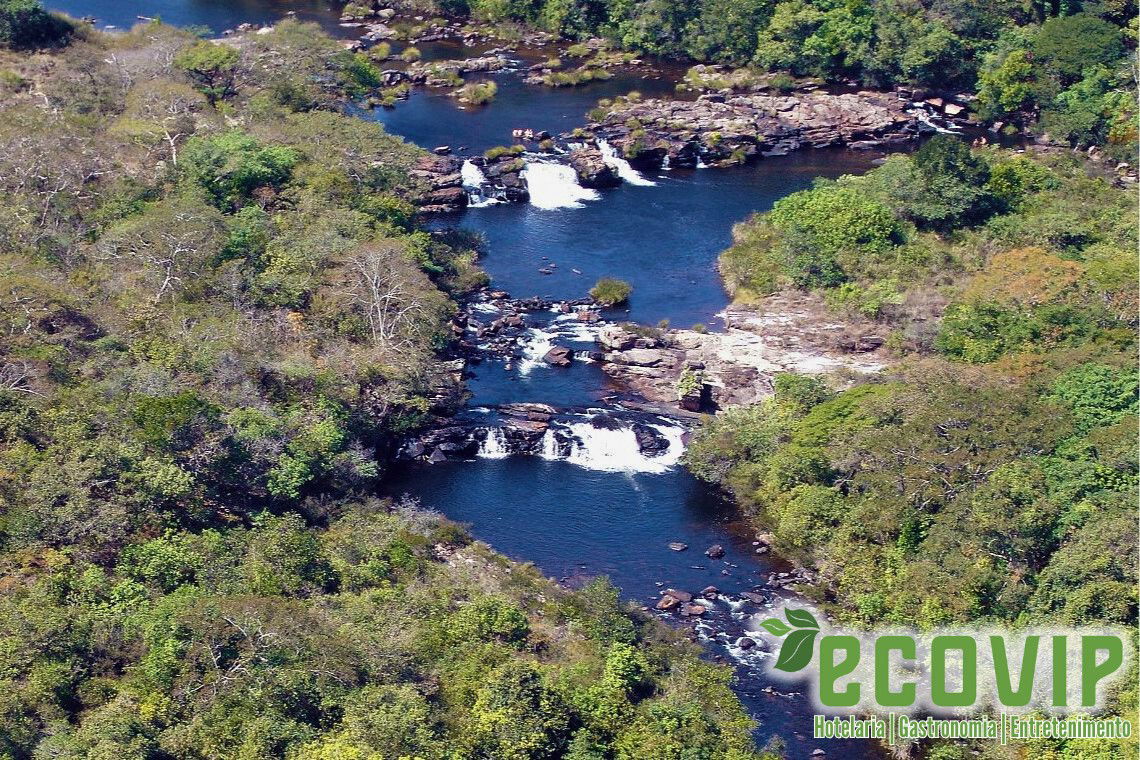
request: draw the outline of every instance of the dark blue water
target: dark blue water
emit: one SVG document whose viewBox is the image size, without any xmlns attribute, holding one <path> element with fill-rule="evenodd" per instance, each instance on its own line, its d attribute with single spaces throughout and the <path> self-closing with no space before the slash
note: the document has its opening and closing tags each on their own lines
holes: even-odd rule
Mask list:
<svg viewBox="0 0 1140 760">
<path fill-rule="evenodd" d="M 97 20 L 96 26 L 102 28 L 109 25 L 122 29 L 130 28 L 141 21 L 138 17 L 158 18 L 166 23 L 178 26 L 207 27 L 214 35 L 243 23 L 262 24 L 277 22 L 291 11 L 301 20 L 317 22 L 330 31 L 349 36 L 347 30 L 338 27 L 338 13 L 333 11 L 344 5 L 323 0 L 148 0 L 144 2 L 126 2 L 122 0 L 47 0 L 44 5 L 52 10 L 61 11 L 77 18 L 91 16 Z"/>
<path fill-rule="evenodd" d="M 484 233 L 488 243 L 482 264 L 497 286 L 521 297 L 537 295 L 560 298 L 582 298 L 600 276 L 613 276 L 627 281 L 634 287 L 627 319 L 653 325 L 665 318 L 675 327 L 688 327 L 696 323 L 717 324 L 713 316 L 729 302 L 715 265 L 717 255 L 731 243 L 731 226 L 756 211 L 768 210 L 777 199 L 810 186 L 814 178 L 863 171 L 869 166 L 870 156 L 842 151 L 814 151 L 766 160 L 754 166 L 729 169 L 674 170 L 649 177 L 658 184 L 653 187 L 627 185 L 600 192 L 600 200 L 583 202 L 583 208 L 547 210 L 527 205 L 500 205 L 468 210 L 458 219 L 446 221 Z M 539 272 L 552 261 L 558 264 L 551 275 Z"/>
<path fill-rule="evenodd" d="M 630 282 L 635 289 L 627 318 L 650 325 L 667 318 L 674 327 L 688 327 L 695 323 L 715 324 L 714 316 L 728 301 L 715 267 L 716 255 L 731 243 L 731 226 L 756 211 L 768 210 L 777 199 L 810 186 L 814 178 L 862 172 L 871 167 L 872 155 L 839 150 L 815 150 L 767 159 L 756 165 L 731 169 L 662 171 L 646 178 L 658 183 L 651 187 L 628 185 L 600 192 L 600 200 L 583 202 L 583 208 L 547 210 L 530 205 L 498 205 L 466 211 L 459 217 L 439 221 L 483 232 L 488 242 L 482 264 L 498 287 L 520 297 L 536 295 L 567 299 L 583 297 L 600 276 L 615 276 Z M 637 91 L 649 97 L 673 92 L 672 82 L 625 74 L 578 88 L 553 88 L 524 84 L 516 71 L 498 75 L 499 93 L 490 106 L 463 109 L 446 94 L 417 91 L 408 102 L 372 113 L 389 131 L 424 146 L 446 145 L 475 154 L 495 145 L 510 144 L 513 128 L 545 129 L 556 134 L 583 125 L 586 113 L 600 98 Z M 551 275 L 539 272 L 551 262 L 558 264 Z"/>
<path fill-rule="evenodd" d="M 671 94 L 674 90 L 671 80 L 663 78 L 653 80 L 623 72 L 610 80 L 593 82 L 577 87 L 554 88 L 524 83 L 518 71 L 509 71 L 483 78 L 495 80 L 499 88 L 492 105 L 461 108 L 446 92 L 430 91 L 416 93 L 410 101 L 391 109 L 378 110 L 374 115 L 391 133 L 404 136 L 426 146 L 448 145 L 476 152 L 512 142 L 512 130 L 516 128 L 543 130 L 556 134 L 581 126 L 588 111 L 596 105 L 598 100 L 637 91 L 648 97 Z M 450 48 L 436 43 L 434 48 L 419 46 L 422 52 L 441 58 Z M 540 52 L 523 50 L 517 55 L 524 65 L 541 58 Z M 453 47 L 455 58 L 470 57 L 482 50 Z"/>
</svg>

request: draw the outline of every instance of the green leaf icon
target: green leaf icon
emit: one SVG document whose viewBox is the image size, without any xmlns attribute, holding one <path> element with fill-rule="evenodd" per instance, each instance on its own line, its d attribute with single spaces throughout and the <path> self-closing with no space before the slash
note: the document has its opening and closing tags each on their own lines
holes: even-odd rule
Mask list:
<svg viewBox="0 0 1140 760">
<path fill-rule="evenodd" d="M 775 618 L 771 618 L 760 623 L 761 627 L 771 634 L 777 636 L 782 636 L 790 632 L 791 628 L 782 621 Z"/>
<path fill-rule="evenodd" d="M 775 668 L 787 672 L 796 672 L 806 667 L 812 658 L 814 650 L 814 641 L 819 631 L 804 629 L 792 631 L 781 647 Z"/>
<path fill-rule="evenodd" d="M 819 624 L 811 613 L 805 610 L 785 608 L 785 614 L 789 622 L 798 628 L 806 628 L 819 629 Z"/>
</svg>

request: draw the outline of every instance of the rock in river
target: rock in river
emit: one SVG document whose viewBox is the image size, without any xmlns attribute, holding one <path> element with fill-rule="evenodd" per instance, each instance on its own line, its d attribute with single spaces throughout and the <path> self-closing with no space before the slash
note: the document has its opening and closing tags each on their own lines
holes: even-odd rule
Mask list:
<svg viewBox="0 0 1140 760">
<path fill-rule="evenodd" d="M 600 188 L 615 187 L 621 184 L 621 179 L 605 161 L 602 153 L 597 148 L 591 147 L 572 151 L 569 155 L 568 162 L 574 168 L 581 186 L 588 188 Z"/>
<path fill-rule="evenodd" d="M 564 346 L 554 346 L 543 356 L 543 360 L 547 363 L 555 366 L 564 367 L 570 366 L 572 362 L 573 350 Z"/>
</svg>

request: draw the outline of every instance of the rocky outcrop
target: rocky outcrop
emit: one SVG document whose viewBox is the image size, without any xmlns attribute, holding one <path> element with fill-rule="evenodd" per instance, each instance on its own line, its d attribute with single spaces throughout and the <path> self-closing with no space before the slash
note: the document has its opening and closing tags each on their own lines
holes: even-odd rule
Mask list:
<svg viewBox="0 0 1140 760">
<path fill-rule="evenodd" d="M 470 160 L 482 170 L 485 180 L 481 191 L 485 197 L 494 197 L 509 202 L 526 202 L 529 198 L 528 186 L 522 174 L 526 162 L 511 153 L 488 160 L 482 157 L 475 157 Z"/>
<path fill-rule="evenodd" d="M 700 160 L 709 165 L 739 163 L 763 156 L 782 155 L 799 148 L 844 145 L 868 148 L 909 141 L 927 129 L 915 115 L 907 112 L 908 103 L 895 93 L 864 92 L 835 94 L 816 92 L 791 95 L 748 94 L 732 95 L 710 94 L 691 101 L 657 99 L 625 103 L 612 108 L 600 121 L 591 122 L 586 129 L 605 139 L 637 168 L 656 168 L 667 158 L 671 166 L 696 166 Z"/>
<path fill-rule="evenodd" d="M 487 73 L 499 71 L 507 66 L 505 59 L 495 54 L 480 57 L 456 60 L 417 62 L 410 65 L 402 73 L 405 79 L 411 83 L 429 86 L 451 86 L 455 84 L 455 77 L 462 77 L 471 73 Z"/>
<path fill-rule="evenodd" d="M 726 311 L 727 329 L 721 332 L 701 332 L 690 330 L 648 330 L 633 326 L 612 324 L 603 326 L 596 340 L 602 349 L 602 370 L 652 403 L 687 412 L 711 412 L 724 407 L 754 403 L 772 394 L 774 375 L 784 372 L 820 374 L 841 370 L 874 374 L 890 363 L 875 323 L 841 322 L 830 315 L 818 297 L 799 292 L 771 296 L 753 308 Z"/>
<path fill-rule="evenodd" d="M 524 202 L 530 197 L 526 181 L 522 174 L 526 162 L 513 155 L 503 155 L 490 160 L 478 155 L 468 160 L 478 168 L 479 187 L 466 187 L 463 172 L 464 159 L 439 150 L 435 155 L 421 156 L 408 174 L 421 182 L 422 190 L 413 200 L 422 212 L 448 212 L 466 207 L 469 202 L 469 192 L 477 192 L 481 198 L 495 198 L 509 202 Z"/>
<path fill-rule="evenodd" d="M 580 185 L 589 188 L 606 188 L 619 186 L 622 181 L 613 168 L 606 163 L 603 155 L 597 147 L 588 147 L 572 151 L 568 157 L 568 163 L 575 170 Z"/>
<path fill-rule="evenodd" d="M 426 155 L 419 158 L 408 174 L 420 182 L 424 189 L 412 200 L 422 212 L 443 212 L 452 211 L 466 207 L 468 200 L 467 195 L 462 185 L 462 160 L 453 156 Z"/>
</svg>

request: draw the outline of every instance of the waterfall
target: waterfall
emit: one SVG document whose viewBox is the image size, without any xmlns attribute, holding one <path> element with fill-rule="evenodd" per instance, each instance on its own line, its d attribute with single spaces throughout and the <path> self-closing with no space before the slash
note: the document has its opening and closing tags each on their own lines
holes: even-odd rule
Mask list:
<svg viewBox="0 0 1140 760">
<path fill-rule="evenodd" d="M 526 179 L 530 195 L 530 204 L 536 208 L 548 210 L 563 208 L 582 208 L 584 200 L 596 200 L 600 198 L 599 193 L 592 189 L 585 188 L 578 184 L 576 173 L 572 167 L 561 164 L 544 162 L 529 162 L 521 174 Z"/>
<path fill-rule="evenodd" d="M 931 115 L 923 103 L 912 103 L 912 107 L 906 110 L 906 113 L 915 116 L 918 121 L 939 133 L 946 134 L 960 134 L 962 130 L 952 127 L 949 128 L 941 126 L 933 120 Z"/>
<path fill-rule="evenodd" d="M 546 460 L 556 460 L 561 458 L 559 446 L 556 436 L 553 430 L 548 428 L 544 433 L 541 442 L 540 457 Z"/>
<path fill-rule="evenodd" d="M 539 328 L 530 328 L 525 332 L 521 349 L 521 359 L 518 365 L 518 371 L 520 375 L 527 375 L 533 368 L 544 366 L 543 357 L 553 346 L 553 335 Z"/>
<path fill-rule="evenodd" d="M 598 139 L 597 143 L 606 164 L 616 171 L 620 178 L 631 185 L 642 186 L 655 186 L 656 182 L 648 179 L 630 165 L 628 161 L 618 156 L 617 151 L 605 139 Z"/>
<path fill-rule="evenodd" d="M 495 427 L 487 429 L 486 434 L 478 449 L 477 456 L 481 458 L 494 459 L 499 459 L 507 457 L 511 454 L 505 434 L 502 428 Z"/>
<path fill-rule="evenodd" d="M 484 196 L 482 189 L 486 181 L 486 177 L 482 170 L 469 160 L 464 160 L 461 169 L 461 177 L 462 185 L 468 196 L 468 207 L 475 208 L 485 207 L 494 204 L 504 202 L 498 198 Z"/>
<path fill-rule="evenodd" d="M 641 452 L 632 429 L 624 426 L 614 429 L 600 429 L 587 422 L 573 423 L 568 426 L 573 436 L 568 461 L 584 468 L 598 471 L 659 473 L 666 472 L 679 462 L 684 449 L 681 439 L 682 428 L 665 425 L 649 425 L 664 435 L 669 441 L 669 448 L 659 456 L 647 457 Z"/>
</svg>

